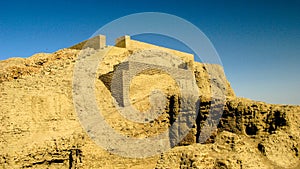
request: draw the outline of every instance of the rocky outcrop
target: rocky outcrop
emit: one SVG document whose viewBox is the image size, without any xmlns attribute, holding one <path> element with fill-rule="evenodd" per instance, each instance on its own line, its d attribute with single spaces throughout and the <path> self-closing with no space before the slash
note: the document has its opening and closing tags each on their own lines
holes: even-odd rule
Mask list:
<svg viewBox="0 0 300 169">
<path fill-rule="evenodd" d="M 199 93 L 199 112 L 190 132 L 178 145 L 166 152 L 151 157 L 138 159 L 134 158 L 126 158 L 113 154 L 98 146 L 83 129 L 74 108 L 72 88 L 74 66 L 80 53 L 84 52 L 91 57 L 97 57 L 101 49 L 96 50 L 88 48 L 82 50 L 74 49 L 63 49 L 51 54 L 37 54 L 26 59 L 19 58 L 0 61 L 0 121 L 0 168 L 212 168 L 237 168 L 299 168 L 300 132 L 300 106 L 274 105 L 236 97 L 225 76 L 221 66 L 191 62 L 190 55 L 174 51 L 173 54 L 186 58 L 185 63 L 192 67 Z M 149 109 L 150 105 L 148 97 L 152 87 L 158 88 L 166 94 L 167 102 L 162 115 L 148 123 L 136 123 L 122 117 L 117 110 L 109 87 L 115 68 L 133 53 L 154 46 L 145 43 L 133 42 L 133 46 L 128 48 L 108 47 L 110 51 L 102 60 L 95 75 L 95 93 L 99 108 L 106 121 L 115 130 L 121 134 L 136 138 L 147 138 L 158 134 L 169 128 L 174 122 L 179 113 L 182 97 L 174 79 L 164 72 L 155 71 L 145 72 L 132 79 L 130 86 L 130 101 L 137 110 L 143 111 Z M 212 106 L 217 110 L 224 110 L 221 119 L 217 119 L 219 113 L 214 116 L 209 116 Z M 201 129 L 207 127 L 207 119 L 211 126 L 217 126 L 217 128 L 212 128 L 213 132 Z M 226 100 L 212 99 L 212 95 L 216 96 L 223 95 Z M 206 138 L 205 134 L 209 138 L 203 142 L 198 138 Z"/>
</svg>

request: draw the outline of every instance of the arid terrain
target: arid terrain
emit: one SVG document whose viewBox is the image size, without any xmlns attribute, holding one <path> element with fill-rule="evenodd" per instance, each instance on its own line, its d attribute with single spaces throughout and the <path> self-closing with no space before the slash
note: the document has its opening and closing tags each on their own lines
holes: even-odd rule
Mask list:
<svg viewBox="0 0 300 169">
<path fill-rule="evenodd" d="M 84 48 L 80 44 L 51 53 L 39 53 L 27 58 L 11 58 L 7 60 L 0 61 L 0 148 L 0 168 L 130 168 L 187 169 L 191 168 L 206 169 L 282 169 L 287 168 L 300 169 L 300 106 L 282 105 L 277 105 L 236 97 L 226 78 L 222 67 L 218 65 L 205 64 L 193 61 L 193 55 L 132 40 L 130 44 L 113 46 L 106 46 L 100 49 Z M 117 132 L 130 137 L 147 138 L 160 133 L 167 129 L 175 120 L 179 110 L 181 97 L 179 88 L 171 76 L 163 72 L 156 71 L 144 72 L 132 79 L 130 86 L 130 100 L 136 109 L 143 111 L 150 108 L 148 96 L 151 88 L 158 88 L 165 93 L 168 101 L 163 114 L 157 119 L 148 123 L 136 123 L 123 118 L 115 108 L 111 91 L 109 85 L 116 66 L 121 63 L 132 54 L 149 49 L 156 49 L 171 53 L 177 56 L 192 69 L 200 98 L 198 117 L 193 123 L 193 127 L 186 137 L 178 145 L 167 151 L 147 158 L 130 158 L 111 153 L 96 144 L 83 128 L 74 107 L 73 96 L 73 88 L 74 66 L 78 61 L 78 56 L 85 52 L 89 59 L 97 58 L 104 50 L 108 52 L 100 62 L 95 77 L 95 93 L 98 106 L 106 120 Z M 220 121 L 210 121 L 216 128 L 203 143 L 198 140 L 199 136 L 205 136 L 205 132 L 199 133 L 203 127 L 212 106 L 218 107 L 216 104 L 220 104 L 219 108 L 223 113 Z M 212 99 L 214 92 L 223 95 L 225 99 L 223 105 Z"/>
</svg>

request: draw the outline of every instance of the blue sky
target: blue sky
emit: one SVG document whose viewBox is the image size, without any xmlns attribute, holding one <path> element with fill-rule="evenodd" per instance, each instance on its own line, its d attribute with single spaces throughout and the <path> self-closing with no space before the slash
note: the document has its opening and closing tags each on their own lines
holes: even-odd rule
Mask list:
<svg viewBox="0 0 300 169">
<path fill-rule="evenodd" d="M 32 0 L 24 1 L 0 1 L 0 60 L 12 57 L 27 57 L 39 52 L 52 52 L 70 46 L 88 38 L 97 30 L 107 23 L 125 15 L 140 12 L 163 12 L 176 15 L 189 21 L 201 29 L 208 37 L 214 45 L 222 61 L 227 76 L 238 96 L 274 103 L 293 104 L 300 104 L 300 19 L 300 1 L 208 1 L 172 1 L 168 0 L 110 1 L 94 1 L 90 0 L 84 1 L 71 0 L 60 1 L 56 0 L 48 1 L 36 1 Z"/>
</svg>

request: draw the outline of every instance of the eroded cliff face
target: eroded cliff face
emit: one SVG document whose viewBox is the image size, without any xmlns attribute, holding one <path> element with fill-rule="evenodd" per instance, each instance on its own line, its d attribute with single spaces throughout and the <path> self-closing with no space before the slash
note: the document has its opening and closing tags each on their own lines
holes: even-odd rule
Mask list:
<svg viewBox="0 0 300 169">
<path fill-rule="evenodd" d="M 299 168 L 299 135 L 299 117 L 300 106 L 275 105 L 239 98 L 232 98 L 227 100 L 221 120 L 216 131 L 206 142 L 206 144 L 194 144 L 183 147 L 177 147 L 166 153 L 162 154 L 156 165 L 157 168 L 166 168 L 171 165 L 175 168 L 254 168 Z M 208 108 L 210 104 L 209 102 L 202 102 L 200 113 L 201 122 L 206 118 Z"/>
<path fill-rule="evenodd" d="M 74 108 L 72 86 L 74 65 L 81 50 L 73 49 L 63 49 L 51 54 L 37 54 L 26 59 L 17 58 L 0 62 L 0 118 L 1 122 L 0 133 L 0 168 L 7 168 L 209 168 L 213 169 L 218 168 L 299 168 L 300 110 L 300 106 L 273 105 L 241 98 L 236 98 L 224 74 L 222 67 L 187 61 L 192 66 L 199 92 L 199 115 L 187 137 L 178 145 L 166 152 L 147 158 L 127 158 L 112 154 L 97 145 L 87 134 L 83 129 Z M 151 87 L 159 88 L 165 93 L 168 100 L 163 114 L 157 119 L 148 123 L 135 123 L 122 117 L 117 111 L 109 86 L 111 76 L 115 66 L 121 63 L 130 55 L 139 50 L 147 48 L 147 44 L 140 48 L 136 47 L 129 49 L 125 48 L 111 47 L 109 52 L 100 63 L 95 78 L 97 104 L 106 120 L 116 131 L 129 137 L 146 138 L 159 134 L 168 128 L 175 121 L 179 111 L 181 96 L 175 81 L 168 75 L 162 72 L 149 72 L 141 74 L 133 79 L 130 88 L 131 92 L 130 99 L 135 108 L 142 111 L 149 109 L 149 102 L 148 98 Z M 196 138 L 207 133 L 199 133 L 207 119 L 211 106 L 219 103 L 211 99 L 212 92 L 223 93 L 226 97 L 225 104 L 219 110 L 224 110 L 220 122 L 213 119 L 209 122 L 218 126 L 204 143 L 199 144 Z M 99 50 L 83 49 L 90 57 L 98 57 Z M 211 91 L 213 85 L 219 90 Z"/>
</svg>

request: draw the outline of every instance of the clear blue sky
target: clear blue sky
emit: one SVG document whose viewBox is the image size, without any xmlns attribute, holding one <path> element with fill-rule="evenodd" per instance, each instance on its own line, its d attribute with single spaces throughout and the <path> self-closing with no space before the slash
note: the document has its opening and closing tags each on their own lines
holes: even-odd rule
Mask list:
<svg viewBox="0 0 300 169">
<path fill-rule="evenodd" d="M 61 48 L 67 47 L 88 38 L 98 29 L 105 24 L 113 20 L 126 15 L 139 12 L 164 12 L 179 16 L 198 26 L 208 37 L 214 45 L 220 56 L 227 76 L 238 96 L 274 103 L 295 104 L 300 104 L 300 1 L 211 1 L 207 2 L 197 1 L 143 0 L 133 1 L 94 1 L 88 0 L 84 1 L 70 0 L 33 1 L 35 0 L 19 1 L 0 1 L 0 60 L 12 57 L 26 57 L 39 52 L 53 52 Z"/>
</svg>

